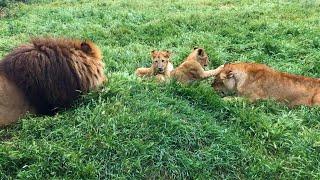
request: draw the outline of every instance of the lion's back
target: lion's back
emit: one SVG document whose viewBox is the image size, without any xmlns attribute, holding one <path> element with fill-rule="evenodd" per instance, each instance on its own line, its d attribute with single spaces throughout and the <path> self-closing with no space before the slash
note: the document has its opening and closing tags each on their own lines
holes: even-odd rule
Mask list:
<svg viewBox="0 0 320 180">
<path fill-rule="evenodd" d="M 50 114 L 55 112 L 54 108 L 63 108 L 69 106 L 80 94 L 80 92 L 87 92 L 91 87 L 97 85 L 90 82 L 97 82 L 97 80 L 90 81 L 91 78 L 103 78 L 103 64 L 100 59 L 94 56 L 98 53 L 93 53 L 92 50 L 99 50 L 97 47 L 91 48 L 89 44 L 75 40 L 43 38 L 41 39 L 34 39 L 31 44 L 23 45 L 17 48 L 3 59 L 0 63 L 0 70 L 5 73 L 7 77 L 15 83 L 25 94 L 30 103 L 37 109 L 38 113 L 45 114 Z M 89 62 L 93 60 L 97 61 L 94 64 Z M 98 67 L 91 67 L 93 66 L 100 66 Z"/>
</svg>

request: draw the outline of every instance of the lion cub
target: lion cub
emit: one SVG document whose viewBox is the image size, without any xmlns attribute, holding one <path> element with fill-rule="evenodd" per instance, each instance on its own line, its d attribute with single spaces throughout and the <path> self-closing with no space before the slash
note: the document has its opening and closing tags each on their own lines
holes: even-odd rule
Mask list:
<svg viewBox="0 0 320 180">
<path fill-rule="evenodd" d="M 310 106 L 315 105 L 320 105 L 320 79 L 305 77 L 276 71 L 265 65 L 254 63 L 235 63 L 231 64 L 226 64 L 212 84 L 213 89 L 219 92 L 226 93 L 233 92 L 241 96 L 247 97 L 252 101 L 260 99 L 266 99 L 270 98 L 282 102 L 286 102 L 289 106 L 302 105 L 306 105 Z"/>
<path fill-rule="evenodd" d="M 194 48 L 193 52 L 185 59 L 183 63 L 174 70 L 171 72 L 171 76 L 175 79 L 182 83 L 190 83 L 196 80 L 198 80 L 210 77 L 217 75 L 220 70 L 222 69 L 223 65 L 217 68 L 217 69 L 206 71 L 204 69 L 208 64 L 209 62 L 208 57 L 204 49 L 202 48 Z"/>
<path fill-rule="evenodd" d="M 151 67 L 147 68 L 138 68 L 135 72 L 136 75 L 140 77 L 150 77 L 155 76 L 158 82 L 162 82 L 167 80 L 170 76 L 170 72 L 174 69 L 173 65 L 170 61 L 170 59 L 171 53 L 168 51 L 159 51 L 153 50 L 152 52 L 151 50 L 152 63 Z"/>
</svg>

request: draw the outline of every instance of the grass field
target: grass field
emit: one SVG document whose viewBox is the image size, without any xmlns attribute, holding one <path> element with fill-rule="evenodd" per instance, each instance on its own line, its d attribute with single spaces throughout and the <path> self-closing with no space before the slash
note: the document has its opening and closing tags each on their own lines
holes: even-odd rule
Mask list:
<svg viewBox="0 0 320 180">
<path fill-rule="evenodd" d="M 150 65 L 150 51 L 154 49 L 166 49 L 175 53 L 172 59 L 175 67 L 189 54 L 194 46 L 205 47 L 211 61 L 210 69 L 226 62 L 241 61 L 265 63 L 278 70 L 320 78 L 320 1 L 276 1 L 222 0 L 218 1 L 204 0 L 193 1 L 183 0 L 146 1 L 132 0 L 103 1 L 99 0 L 32 0 L 25 3 L 8 3 L 0 11 L 0 58 L 19 44 L 27 42 L 30 36 L 47 36 L 92 39 L 102 48 L 106 65 L 105 72 L 110 80 L 101 93 L 92 93 L 86 96 L 70 110 L 62 112 L 53 117 L 26 117 L 13 126 L 0 130 L 0 179 L 44 179 L 48 178 L 63 179 L 150 179 L 320 179 L 320 107 L 299 107 L 292 109 L 272 101 L 264 101 L 253 103 L 243 100 L 224 101 L 210 88 L 210 79 L 190 86 L 183 86 L 173 83 L 158 85 L 154 81 L 137 79 L 133 74 L 136 67 Z"/>
</svg>

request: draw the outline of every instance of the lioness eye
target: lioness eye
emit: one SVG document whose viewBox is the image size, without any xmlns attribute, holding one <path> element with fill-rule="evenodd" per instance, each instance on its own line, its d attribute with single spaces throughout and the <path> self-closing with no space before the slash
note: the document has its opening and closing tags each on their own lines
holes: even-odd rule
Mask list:
<svg viewBox="0 0 320 180">
<path fill-rule="evenodd" d="M 165 60 L 162 60 L 162 62 L 165 62 Z"/>
<path fill-rule="evenodd" d="M 158 63 L 158 61 L 155 61 L 155 63 Z"/>
</svg>

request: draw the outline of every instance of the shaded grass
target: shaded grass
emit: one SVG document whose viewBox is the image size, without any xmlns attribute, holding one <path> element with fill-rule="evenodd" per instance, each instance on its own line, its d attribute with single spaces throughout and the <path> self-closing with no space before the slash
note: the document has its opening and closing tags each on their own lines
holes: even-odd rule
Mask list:
<svg viewBox="0 0 320 180">
<path fill-rule="evenodd" d="M 2 57 L 17 45 L 28 41 L 29 36 L 48 35 L 56 37 L 62 36 L 93 39 L 103 50 L 106 71 L 111 82 L 99 93 L 93 92 L 85 97 L 71 109 L 60 113 L 53 117 L 26 117 L 18 123 L 0 131 L 0 175 L 2 179 L 11 178 L 29 179 L 42 178 L 100 178 L 104 179 L 119 178 L 140 179 L 145 178 L 178 179 L 182 178 L 257 179 L 318 179 L 320 175 L 320 114 L 319 107 L 310 108 L 303 106 L 291 109 L 271 101 L 265 101 L 250 103 L 245 100 L 224 101 L 211 90 L 209 80 L 196 83 L 189 87 L 171 83 L 159 85 L 151 80 L 141 80 L 132 76 L 136 67 L 149 65 L 150 59 L 149 52 L 154 49 L 167 49 L 174 52 L 173 61 L 175 65 L 179 64 L 195 45 L 205 47 L 211 60 L 211 69 L 222 63 L 238 60 L 265 63 L 279 70 L 316 77 L 320 75 L 319 64 L 319 5 L 316 1 L 304 2 L 270 1 L 257 3 L 248 1 L 159 1 L 77 1 L 73 0 L 45 1 L 32 0 L 27 4 L 19 3 L 11 4 L 5 8 L 5 16 L 0 19 L 0 53 Z"/>
</svg>

